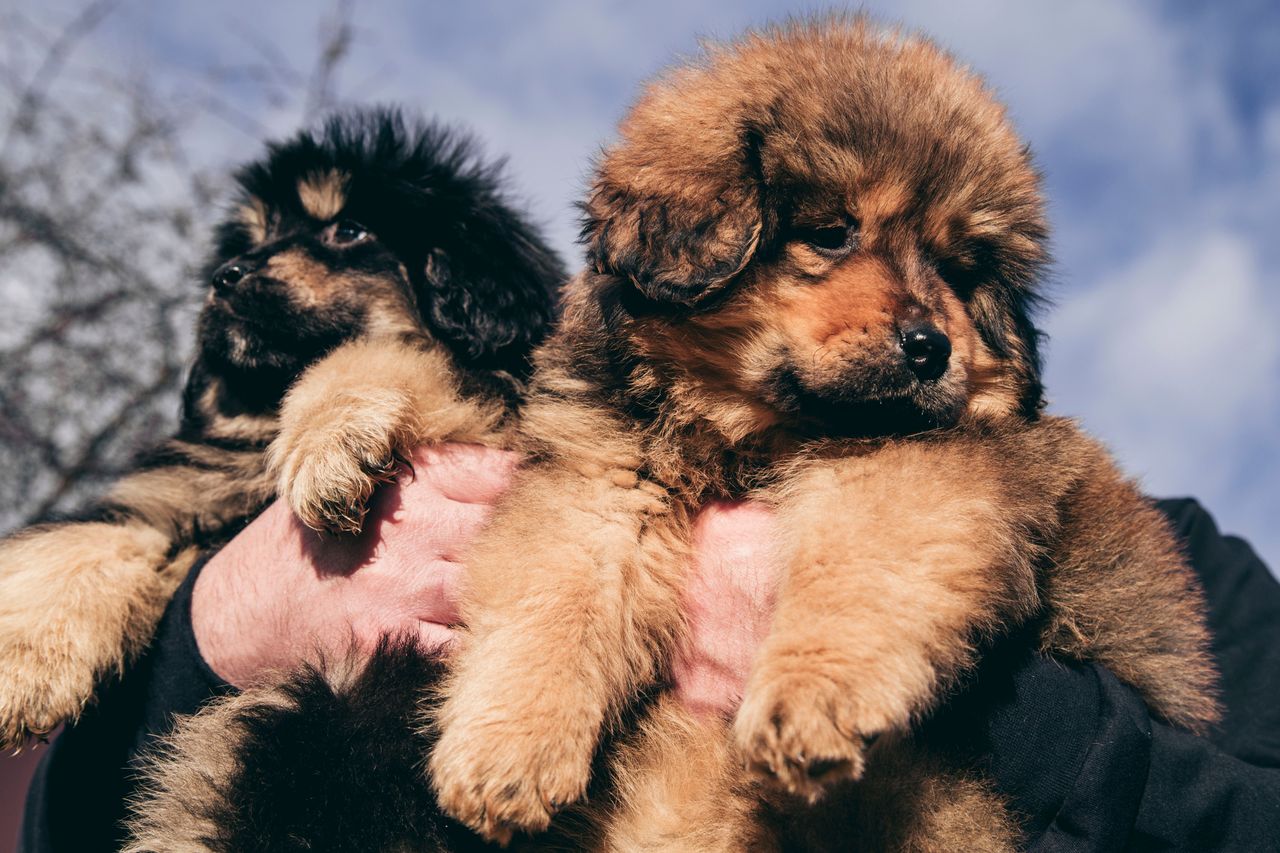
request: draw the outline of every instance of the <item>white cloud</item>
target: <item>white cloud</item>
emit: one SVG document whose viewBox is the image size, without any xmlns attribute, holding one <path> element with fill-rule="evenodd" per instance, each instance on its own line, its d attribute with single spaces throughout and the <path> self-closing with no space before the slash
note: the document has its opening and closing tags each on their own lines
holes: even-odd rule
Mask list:
<svg viewBox="0 0 1280 853">
<path fill-rule="evenodd" d="M 1081 413 L 1113 443 L 1130 469 L 1141 474 L 1156 491 L 1185 491 L 1194 487 L 1223 491 L 1229 484 L 1232 458 L 1265 438 L 1257 428 L 1277 412 L 1278 392 L 1275 377 L 1280 374 L 1280 339 L 1263 319 L 1269 301 L 1256 252 L 1248 241 L 1228 232 L 1208 232 L 1168 240 L 1086 292 L 1074 294 L 1051 321 L 1050 387 L 1056 389 L 1056 409 Z"/>
</svg>

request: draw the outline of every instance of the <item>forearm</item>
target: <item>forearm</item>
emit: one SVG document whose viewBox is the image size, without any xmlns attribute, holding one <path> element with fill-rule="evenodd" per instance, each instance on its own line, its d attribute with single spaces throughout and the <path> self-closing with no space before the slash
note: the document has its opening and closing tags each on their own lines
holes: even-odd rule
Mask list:
<svg viewBox="0 0 1280 853">
<path fill-rule="evenodd" d="M 196 587 L 204 573 L 207 560 L 202 558 L 193 568 L 168 605 L 150 648 L 134 672 L 126 674 L 126 680 L 133 677 L 145 679 L 147 687 L 142 726 L 149 735 L 161 734 L 168 730 L 175 716 L 195 713 L 208 699 L 231 692 L 236 689 L 207 662 L 201 651 L 192 618 Z"/>
</svg>

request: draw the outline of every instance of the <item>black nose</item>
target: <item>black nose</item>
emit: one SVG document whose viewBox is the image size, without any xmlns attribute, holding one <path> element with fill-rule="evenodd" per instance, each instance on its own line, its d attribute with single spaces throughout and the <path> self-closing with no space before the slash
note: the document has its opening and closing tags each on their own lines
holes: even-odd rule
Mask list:
<svg viewBox="0 0 1280 853">
<path fill-rule="evenodd" d="M 212 283 L 215 289 L 222 291 L 229 290 L 253 272 L 255 268 L 252 264 L 241 259 L 237 259 L 228 262 L 219 267 L 212 275 Z"/>
<path fill-rule="evenodd" d="M 901 347 L 906 357 L 908 366 L 921 381 L 930 381 L 939 378 L 946 370 L 951 350 L 951 344 L 946 334 L 930 324 L 920 324 L 901 329 Z"/>
</svg>

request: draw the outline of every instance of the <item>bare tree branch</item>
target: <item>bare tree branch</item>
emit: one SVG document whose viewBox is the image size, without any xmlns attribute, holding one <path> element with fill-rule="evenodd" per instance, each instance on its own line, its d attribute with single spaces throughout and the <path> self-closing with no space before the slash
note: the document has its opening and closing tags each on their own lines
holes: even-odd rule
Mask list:
<svg viewBox="0 0 1280 853">
<path fill-rule="evenodd" d="M 310 118 L 335 105 L 332 90 L 335 73 L 349 53 L 354 37 L 354 30 L 351 22 L 354 5 L 350 0 L 338 0 L 333 13 L 321 26 L 322 43 L 319 57 L 311 76 L 303 114 Z"/>
<path fill-rule="evenodd" d="M 204 288 L 194 274 L 227 191 L 226 166 L 254 151 L 265 133 L 266 111 L 290 110 L 300 119 L 338 102 L 337 74 L 354 45 L 353 3 L 338 0 L 320 28 L 319 52 L 313 63 L 287 56 L 270 42 L 228 26 L 228 33 L 249 43 L 255 58 L 240 66 L 221 66 L 179 82 L 96 67 L 76 51 L 114 10 L 114 0 L 94 0 L 57 29 L 17 11 L 0 12 L 0 115 L 7 118 L 0 158 L 0 532 L 79 505 L 129 468 L 138 450 L 161 439 L 176 423 L 180 383 L 190 358 L 195 317 Z M 252 138 L 214 162 L 194 165 L 189 153 L 197 126 L 207 128 L 210 117 Z M 257 96 L 245 99 L 246 84 L 256 88 Z"/>
<path fill-rule="evenodd" d="M 30 132 L 32 123 L 38 114 L 41 101 L 48 87 L 58 74 L 77 42 L 98 26 L 115 7 L 115 0 L 96 0 L 84 8 L 78 16 L 69 23 L 58 37 L 48 48 L 42 62 L 35 71 L 20 98 L 2 149 L 6 154 L 15 132 Z"/>
</svg>

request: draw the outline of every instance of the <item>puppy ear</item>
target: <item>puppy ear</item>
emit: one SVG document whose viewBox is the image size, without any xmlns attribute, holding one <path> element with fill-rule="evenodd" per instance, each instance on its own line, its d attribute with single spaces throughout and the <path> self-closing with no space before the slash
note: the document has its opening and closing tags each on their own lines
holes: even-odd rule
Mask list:
<svg viewBox="0 0 1280 853">
<path fill-rule="evenodd" d="M 419 289 L 420 310 L 429 329 L 463 358 L 478 367 L 505 370 L 516 375 L 528 374 L 530 351 L 547 335 L 553 318 L 555 290 L 565 277 L 557 257 L 523 221 L 492 209 L 469 221 L 444 248 L 433 249 L 424 260 L 423 285 Z"/>
<path fill-rule="evenodd" d="M 726 138 L 723 129 L 700 138 L 701 126 L 673 126 L 669 117 L 658 119 L 640 109 L 623 128 L 623 141 L 605 156 L 584 209 L 583 241 L 587 244 L 589 261 L 597 271 L 626 277 L 651 301 L 695 305 L 727 285 L 746 267 L 758 249 L 765 226 L 762 205 L 763 181 L 760 165 L 760 134 L 747 129 Z"/>
<path fill-rule="evenodd" d="M 981 244 L 973 251 L 978 260 L 976 268 L 987 273 L 967 282 L 962 272 L 951 280 L 970 292 L 968 300 L 974 323 L 984 342 L 997 357 L 1003 359 L 1019 390 L 1021 413 L 1033 419 L 1045 406 L 1040 348 L 1044 336 L 1035 324 L 1035 315 L 1045 302 L 1037 287 L 1050 260 L 1045 244 L 1048 231 L 1038 214 L 1018 226 L 1020 239 L 1003 244 L 998 242 Z"/>
<path fill-rule="evenodd" d="M 976 326 L 982 339 L 997 356 L 1004 359 L 1019 390 L 1020 411 L 1026 417 L 1035 418 L 1045 406 L 1044 390 L 1041 378 L 1042 364 L 1040 349 L 1044 334 L 1036 327 L 1032 315 L 1038 301 L 1031 297 L 1006 290 L 986 289 L 975 293 L 970 303 Z"/>
</svg>

